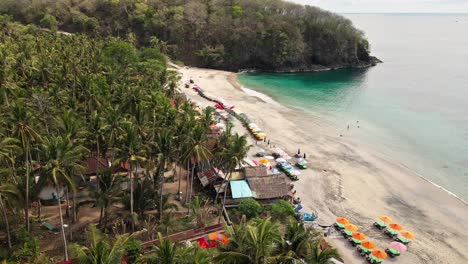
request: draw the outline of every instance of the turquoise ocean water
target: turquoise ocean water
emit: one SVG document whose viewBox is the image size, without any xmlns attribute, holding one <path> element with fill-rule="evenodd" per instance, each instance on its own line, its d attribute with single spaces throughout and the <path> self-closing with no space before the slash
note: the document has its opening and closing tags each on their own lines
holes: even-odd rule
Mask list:
<svg viewBox="0 0 468 264">
<path fill-rule="evenodd" d="M 305 112 L 325 119 L 333 124 L 339 133 L 346 133 L 366 143 L 376 150 L 401 163 L 429 180 L 468 201 L 468 15 L 439 14 L 346 14 L 356 26 L 365 32 L 371 44 L 372 54 L 385 62 L 369 69 L 350 69 L 318 73 L 298 74 L 241 74 L 237 76 L 243 86 L 265 94 L 285 105 L 303 110 Z M 349 123 L 350 131 L 346 131 Z"/>
</svg>

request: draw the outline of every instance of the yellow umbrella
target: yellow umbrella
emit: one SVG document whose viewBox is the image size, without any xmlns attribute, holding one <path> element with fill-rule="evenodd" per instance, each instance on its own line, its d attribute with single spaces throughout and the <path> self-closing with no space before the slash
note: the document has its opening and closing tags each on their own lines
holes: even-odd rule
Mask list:
<svg viewBox="0 0 468 264">
<path fill-rule="evenodd" d="M 358 227 L 356 225 L 352 224 L 347 224 L 344 226 L 345 230 L 346 230 L 354 232 L 358 231 Z"/>
<path fill-rule="evenodd" d="M 381 215 L 380 217 L 379 215 L 379 219 L 386 223 L 388 223 L 392 222 L 392 218 L 389 218 L 391 217 L 385 215 Z"/>
<path fill-rule="evenodd" d="M 263 164 L 269 164 L 269 161 L 266 159 L 262 159 L 258 161 L 260 162 L 258 163 Z"/>
</svg>

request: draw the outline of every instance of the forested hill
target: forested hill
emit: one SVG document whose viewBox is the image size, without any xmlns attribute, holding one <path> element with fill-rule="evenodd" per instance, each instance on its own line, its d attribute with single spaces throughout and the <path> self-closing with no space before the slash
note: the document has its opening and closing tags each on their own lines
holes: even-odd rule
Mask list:
<svg viewBox="0 0 468 264">
<path fill-rule="evenodd" d="M 24 23 L 33 23 L 44 27 L 99 36 L 111 35 L 126 38 L 139 46 L 148 46 L 151 42 L 176 60 L 180 60 L 190 65 L 232 70 L 247 69 L 276 70 L 313 70 L 321 67 L 358 66 L 366 66 L 374 63 L 375 58 L 369 56 L 369 45 L 362 31 L 356 29 L 348 19 L 315 7 L 299 5 L 279 0 L 79 0 L 0 0 L 0 13 L 12 15 L 15 19 Z"/>
</svg>

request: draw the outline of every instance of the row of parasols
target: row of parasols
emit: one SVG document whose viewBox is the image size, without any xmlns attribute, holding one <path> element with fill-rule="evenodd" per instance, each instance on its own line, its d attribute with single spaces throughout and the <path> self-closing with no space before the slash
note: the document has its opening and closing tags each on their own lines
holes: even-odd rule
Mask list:
<svg viewBox="0 0 468 264">
<path fill-rule="evenodd" d="M 224 99 L 219 97 L 212 98 L 206 95 L 203 91 L 196 83 L 193 87 L 194 90 L 197 91 L 200 96 L 208 100 L 217 103 L 214 105 L 215 109 L 224 110 L 233 116 L 239 119 L 247 128 L 256 140 L 261 141 L 266 140 L 266 134 L 254 123 L 250 122 L 246 115 L 242 113 L 237 109 L 233 106 L 228 106 L 228 103 Z"/>
<path fill-rule="evenodd" d="M 407 251 L 407 244 L 415 237 L 410 231 L 404 231 L 402 226 L 395 223 L 391 223 L 392 219 L 387 216 L 383 215 L 373 224 L 380 230 L 385 230 L 385 234 L 395 239 L 396 241 L 391 242 L 389 246 L 385 250 L 381 250 L 374 248 L 376 247 L 375 243 L 365 239 L 367 237 L 362 233 L 358 231 L 358 227 L 350 222 L 349 220 L 343 217 L 338 217 L 334 225 L 337 230 L 341 231 L 343 237 L 347 238 L 351 245 L 355 247 L 357 246 L 357 252 L 368 260 L 369 263 L 380 263 L 389 256 L 392 258 L 398 256 L 403 252 Z"/>
</svg>

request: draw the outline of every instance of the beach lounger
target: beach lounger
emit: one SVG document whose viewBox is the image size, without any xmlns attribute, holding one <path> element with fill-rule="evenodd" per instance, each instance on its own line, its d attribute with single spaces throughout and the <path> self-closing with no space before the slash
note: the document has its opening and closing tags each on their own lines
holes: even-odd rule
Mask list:
<svg viewBox="0 0 468 264">
<path fill-rule="evenodd" d="M 374 256 L 370 255 L 367 259 L 368 262 L 372 264 L 381 263 L 382 263 L 382 260 Z"/>
<path fill-rule="evenodd" d="M 389 256 L 393 258 L 393 257 L 398 256 L 400 255 L 400 251 L 397 250 L 392 248 L 388 248 L 386 249 L 385 250 L 385 251 Z"/>
<path fill-rule="evenodd" d="M 341 231 L 341 232 L 344 238 L 348 238 L 352 236 L 352 232 L 348 230 L 345 230 Z"/>
<path fill-rule="evenodd" d="M 406 245 L 410 243 L 410 240 L 407 239 L 403 237 L 399 236 L 395 239 L 397 242 L 400 242 Z"/>
<path fill-rule="evenodd" d="M 344 229 L 344 225 L 339 223 L 335 223 L 334 225 L 335 229 L 339 231 Z"/>
<path fill-rule="evenodd" d="M 350 237 L 352 238 L 348 238 L 349 241 L 353 247 L 354 247 L 361 244 L 362 241 L 361 240 L 357 240 L 357 239 Z"/>
<path fill-rule="evenodd" d="M 378 221 L 373 224 L 373 225 L 379 229 L 380 230 L 381 230 L 387 227 L 386 223 L 382 221 Z"/>
<path fill-rule="evenodd" d="M 370 254 L 371 252 L 370 250 L 361 246 L 359 246 L 358 245 L 357 250 L 361 256 L 366 256 Z"/>
<path fill-rule="evenodd" d="M 387 228 L 384 233 L 388 236 L 392 238 L 397 236 L 398 234 L 399 233 L 395 230 L 388 228 Z"/>
</svg>

